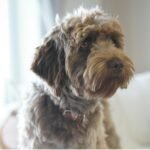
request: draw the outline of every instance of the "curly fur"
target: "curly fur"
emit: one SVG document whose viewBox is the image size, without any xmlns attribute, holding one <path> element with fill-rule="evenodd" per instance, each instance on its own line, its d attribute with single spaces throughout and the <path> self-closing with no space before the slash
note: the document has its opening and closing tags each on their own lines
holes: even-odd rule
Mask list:
<svg viewBox="0 0 150 150">
<path fill-rule="evenodd" d="M 20 121 L 19 128 L 20 132 L 19 145 L 20 148 L 98 148 L 120 148 L 120 142 L 111 119 L 109 107 L 107 98 L 113 95 L 118 88 L 125 88 L 132 76 L 134 70 L 132 61 L 129 58 L 123 51 L 123 33 L 120 25 L 118 21 L 105 13 L 98 8 L 87 10 L 83 8 L 80 8 L 72 14 L 67 15 L 62 21 L 56 24 L 45 38 L 42 44 L 37 48 L 34 60 L 31 67 L 32 71 L 42 79 L 40 83 L 34 83 L 30 94 L 24 103 L 20 113 Z M 71 119 L 65 118 L 61 110 L 71 110 L 72 116 L 82 115 L 84 117 L 81 123 Z M 120 66 L 116 65 L 119 61 Z"/>
</svg>

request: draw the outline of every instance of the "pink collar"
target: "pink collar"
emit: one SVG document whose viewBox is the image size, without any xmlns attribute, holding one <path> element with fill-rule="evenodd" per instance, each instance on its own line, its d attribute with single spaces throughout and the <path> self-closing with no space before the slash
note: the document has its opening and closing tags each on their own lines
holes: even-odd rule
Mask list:
<svg viewBox="0 0 150 150">
<path fill-rule="evenodd" d="M 73 115 L 72 110 L 66 109 L 60 109 L 64 117 L 69 120 L 77 122 L 79 124 L 81 124 L 83 121 L 85 117 L 85 115 L 77 114 L 78 115 Z"/>
</svg>

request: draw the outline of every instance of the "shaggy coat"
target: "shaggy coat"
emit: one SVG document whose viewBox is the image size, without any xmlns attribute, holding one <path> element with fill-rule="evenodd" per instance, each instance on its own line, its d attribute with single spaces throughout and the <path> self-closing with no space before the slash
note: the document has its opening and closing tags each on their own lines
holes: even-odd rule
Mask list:
<svg viewBox="0 0 150 150">
<path fill-rule="evenodd" d="M 120 148 L 120 143 L 111 119 L 109 107 L 107 98 L 113 95 L 118 88 L 126 88 L 128 83 L 132 76 L 134 70 L 132 61 L 129 58 L 123 51 L 123 34 L 119 21 L 106 14 L 98 8 L 87 10 L 83 8 L 80 8 L 72 14 L 67 15 L 62 21 L 57 23 L 46 37 L 41 45 L 37 47 L 35 57 L 31 67 L 32 71 L 40 78 L 41 82 L 37 83 L 34 83 L 31 91 L 24 103 L 20 113 L 19 136 L 19 148 L 68 148 L 76 149 L 80 148 L 84 149 L 91 148 Z"/>
</svg>

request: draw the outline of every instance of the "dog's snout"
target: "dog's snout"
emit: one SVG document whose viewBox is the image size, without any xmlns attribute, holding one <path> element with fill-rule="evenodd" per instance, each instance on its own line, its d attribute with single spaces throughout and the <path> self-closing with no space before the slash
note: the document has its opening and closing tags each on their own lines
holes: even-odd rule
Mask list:
<svg viewBox="0 0 150 150">
<path fill-rule="evenodd" d="M 108 61 L 107 65 L 109 69 L 111 69 L 115 71 L 121 71 L 123 67 L 123 62 L 122 64 L 121 60 L 117 59 L 113 59 L 109 61 Z"/>
</svg>

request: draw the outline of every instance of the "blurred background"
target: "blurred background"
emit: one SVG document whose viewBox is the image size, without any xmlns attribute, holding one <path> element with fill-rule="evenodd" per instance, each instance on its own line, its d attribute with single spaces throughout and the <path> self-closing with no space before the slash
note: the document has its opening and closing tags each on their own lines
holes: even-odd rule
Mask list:
<svg viewBox="0 0 150 150">
<path fill-rule="evenodd" d="M 9 113 L 9 108 L 20 103 L 23 92 L 24 93 L 25 85 L 32 77 L 30 70 L 30 65 L 32 61 L 35 48 L 40 42 L 47 32 L 55 23 L 55 17 L 57 13 L 61 18 L 67 13 L 72 11 L 82 5 L 86 8 L 94 7 L 97 5 L 103 8 L 108 13 L 118 17 L 123 27 L 126 39 L 125 44 L 125 50 L 134 62 L 135 66 L 136 74 L 128 90 L 124 91 L 119 91 L 112 99 L 112 109 L 114 118 L 119 131 L 118 131 L 122 138 L 123 148 L 150 148 L 150 96 L 149 92 L 150 78 L 149 70 L 150 72 L 150 8 L 149 10 L 150 0 L 73 0 L 32 0 L 28 1 L 22 0 L 0 0 L 0 77 L 0 124 L 2 127 L 2 139 L 1 143 L 5 142 L 11 147 L 15 147 L 16 141 L 15 131 L 8 125 L 8 128 L 4 129 L 3 121 L 7 122 L 6 119 Z M 11 120 L 9 124 L 16 124 L 15 120 Z M 8 135 L 3 138 L 3 134 Z"/>
</svg>

